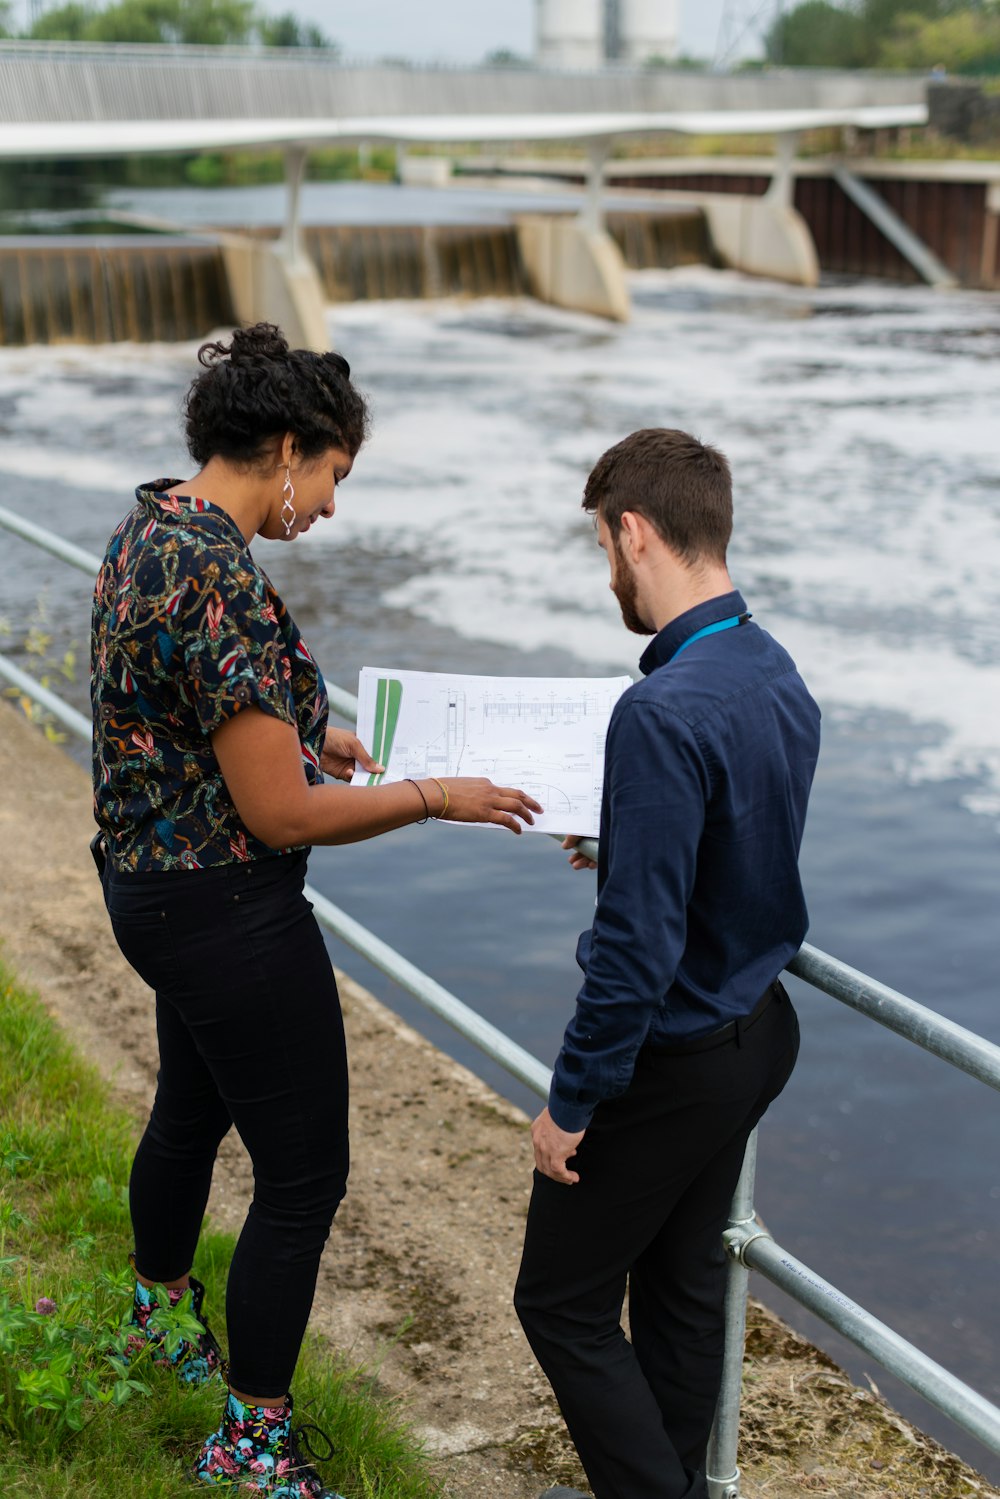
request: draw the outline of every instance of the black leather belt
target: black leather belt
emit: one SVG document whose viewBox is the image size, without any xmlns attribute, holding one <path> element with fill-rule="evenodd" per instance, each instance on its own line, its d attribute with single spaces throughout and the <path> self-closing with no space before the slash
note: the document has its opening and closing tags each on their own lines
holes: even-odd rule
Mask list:
<svg viewBox="0 0 1000 1499">
<path fill-rule="evenodd" d="M 779 1003 L 787 997 L 781 983 L 776 980 L 765 992 L 749 1014 L 740 1017 L 713 1031 L 686 1041 L 667 1042 L 663 1043 L 647 1042 L 648 1049 L 656 1055 L 690 1055 L 724 1046 L 735 1039 L 738 1045 L 740 1035 L 751 1027 L 763 1016 L 773 1003 Z"/>
</svg>

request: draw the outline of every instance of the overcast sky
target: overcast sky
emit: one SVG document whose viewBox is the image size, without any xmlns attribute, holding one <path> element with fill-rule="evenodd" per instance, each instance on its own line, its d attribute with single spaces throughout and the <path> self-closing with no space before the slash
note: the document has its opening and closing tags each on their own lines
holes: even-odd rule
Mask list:
<svg viewBox="0 0 1000 1499">
<path fill-rule="evenodd" d="M 440 58 L 458 61 L 479 61 L 488 52 L 502 46 L 529 56 L 533 48 L 534 0 L 349 0 L 263 0 L 263 8 L 273 12 L 290 9 L 320 25 L 352 57 L 378 57 L 388 54 L 423 59 Z M 713 55 L 725 0 L 681 0 L 681 51 L 709 58 Z M 762 7 L 752 0 L 729 0 L 731 14 L 748 17 Z"/>
<path fill-rule="evenodd" d="M 261 9 L 272 15 L 289 11 L 314 23 L 339 44 L 348 58 L 375 59 L 386 56 L 477 63 L 489 52 L 503 47 L 530 57 L 534 43 L 534 0 L 257 0 Z M 681 28 L 680 47 L 684 54 L 712 60 L 724 10 L 729 11 L 729 35 L 741 37 L 735 56 L 757 55 L 761 18 L 765 26 L 776 8 L 766 0 L 680 0 Z M 29 25 L 33 0 L 13 0 L 12 13 L 15 24 Z M 61 4 L 63 0 L 45 0 L 45 9 Z"/>
</svg>

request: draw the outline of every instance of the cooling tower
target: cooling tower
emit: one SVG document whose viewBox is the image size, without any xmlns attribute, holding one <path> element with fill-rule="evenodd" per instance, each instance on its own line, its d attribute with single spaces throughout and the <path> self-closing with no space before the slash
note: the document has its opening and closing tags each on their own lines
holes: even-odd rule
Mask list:
<svg viewBox="0 0 1000 1499">
<path fill-rule="evenodd" d="M 536 60 L 541 67 L 590 69 L 602 67 L 604 59 L 604 6 L 601 0 L 536 0 Z"/>
<path fill-rule="evenodd" d="M 652 57 L 674 59 L 678 54 L 679 9 L 678 0 L 616 0 L 618 15 L 618 59 L 625 64 L 642 65 Z"/>
</svg>

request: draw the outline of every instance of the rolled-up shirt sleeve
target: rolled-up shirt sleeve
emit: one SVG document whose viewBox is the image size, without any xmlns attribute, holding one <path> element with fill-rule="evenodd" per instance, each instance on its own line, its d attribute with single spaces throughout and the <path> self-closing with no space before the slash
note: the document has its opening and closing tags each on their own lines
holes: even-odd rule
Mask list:
<svg viewBox="0 0 1000 1499">
<path fill-rule="evenodd" d="M 571 1133 L 586 1129 L 598 1104 L 624 1092 L 632 1077 L 636 1056 L 675 976 L 685 947 L 687 908 L 694 885 L 698 852 L 710 787 L 708 767 L 695 734 L 684 720 L 659 704 L 628 693 L 615 710 L 607 741 L 598 900 L 592 929 L 582 937 L 578 957 L 586 975 L 555 1068 L 549 1100 L 550 1115 L 559 1127 Z"/>
</svg>

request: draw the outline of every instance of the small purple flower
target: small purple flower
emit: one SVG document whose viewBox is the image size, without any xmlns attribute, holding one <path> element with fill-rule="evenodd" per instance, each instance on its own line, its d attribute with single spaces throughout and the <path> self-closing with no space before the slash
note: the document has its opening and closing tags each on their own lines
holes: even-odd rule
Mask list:
<svg viewBox="0 0 1000 1499">
<path fill-rule="evenodd" d="M 37 1301 L 34 1309 L 36 1313 L 43 1315 L 51 1315 L 57 1311 L 57 1304 L 52 1298 L 45 1296 L 41 1296 Z"/>
</svg>

